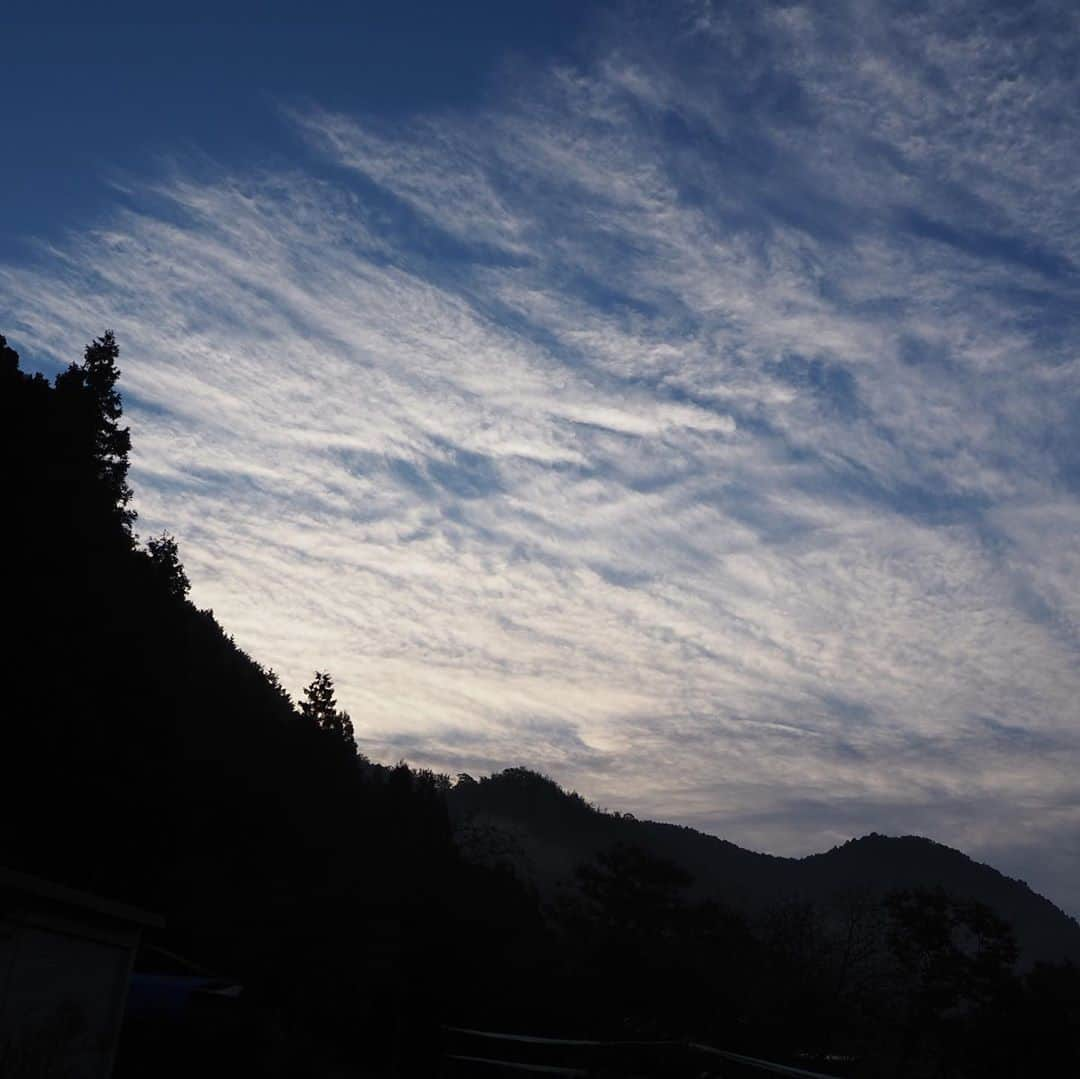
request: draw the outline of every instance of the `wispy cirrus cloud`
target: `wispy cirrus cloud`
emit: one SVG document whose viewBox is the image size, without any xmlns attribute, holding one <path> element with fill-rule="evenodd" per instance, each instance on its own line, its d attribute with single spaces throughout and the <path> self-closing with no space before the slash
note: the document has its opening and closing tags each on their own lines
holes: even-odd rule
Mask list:
<svg viewBox="0 0 1080 1079">
<path fill-rule="evenodd" d="M 0 267 L 9 335 L 29 354 L 68 360 L 87 336 L 110 324 L 122 340 L 142 523 L 178 534 L 199 603 L 212 607 L 237 639 L 298 689 L 316 666 L 333 670 L 367 751 L 457 771 L 533 763 L 605 803 L 695 824 L 779 852 L 804 852 L 870 829 L 925 832 L 1031 873 L 1032 850 L 1056 851 L 1044 887 L 1080 911 L 1080 864 L 1060 859 L 1079 834 L 1080 510 L 1078 252 L 1077 15 L 1065 5 L 1033 5 L 1025 15 L 955 3 L 917 14 L 885 2 L 845 14 L 833 5 L 683 6 L 662 16 L 624 7 L 597 28 L 582 64 L 509 75 L 487 108 L 420 117 L 403 130 L 306 106 L 286 113 L 308 151 L 291 172 L 180 167 L 151 185 L 130 187 L 126 207 L 29 265 Z"/>
</svg>

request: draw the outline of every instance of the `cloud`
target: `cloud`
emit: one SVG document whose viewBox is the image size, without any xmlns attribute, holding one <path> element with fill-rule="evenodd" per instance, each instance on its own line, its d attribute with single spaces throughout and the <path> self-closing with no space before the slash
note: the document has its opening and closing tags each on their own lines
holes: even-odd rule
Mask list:
<svg viewBox="0 0 1080 1079">
<path fill-rule="evenodd" d="M 107 324 L 122 342 L 141 525 L 178 535 L 195 596 L 296 691 L 316 667 L 333 671 L 368 752 L 458 771 L 532 763 L 607 805 L 690 823 L 781 853 L 802 853 L 867 830 L 917 831 L 1024 868 L 1076 834 L 1080 618 L 1078 262 L 1075 11 L 1036 4 L 1027 17 L 954 3 L 919 12 L 882 2 L 847 18 L 833 5 L 688 6 L 659 15 L 623 7 L 596 28 L 592 54 L 579 65 L 511 75 L 486 107 L 419 117 L 402 129 L 309 107 L 286 112 L 307 149 L 290 171 L 188 167 L 128 190 L 127 206 L 24 265 L 0 267 L 5 325 L 24 354 L 65 362 Z M 1045 885 L 1070 910 L 1080 911 L 1080 877 L 1057 859 Z"/>
</svg>

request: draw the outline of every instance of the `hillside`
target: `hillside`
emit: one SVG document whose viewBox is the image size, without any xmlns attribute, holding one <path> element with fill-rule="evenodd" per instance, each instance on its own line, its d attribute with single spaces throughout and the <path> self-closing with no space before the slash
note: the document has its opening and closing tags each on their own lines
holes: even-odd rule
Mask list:
<svg viewBox="0 0 1080 1079">
<path fill-rule="evenodd" d="M 399 1001 L 425 973 L 427 962 L 473 940 L 466 926 L 444 931 L 456 914 L 442 896 L 470 896 L 476 872 L 456 861 L 435 776 L 371 764 L 322 720 L 294 703 L 273 674 L 239 648 L 214 616 L 187 600 L 188 582 L 172 537 L 137 538 L 127 482 L 129 437 L 121 422 L 116 343 L 107 333 L 53 381 L 21 372 L 17 356 L 0 336 L 0 432 L 11 468 L 0 571 L 8 622 L 6 706 L 0 725 L 0 865 L 152 910 L 167 921 L 163 937 L 152 941 L 204 968 L 227 972 L 246 986 L 243 1035 L 232 1045 L 215 1044 L 213 1066 L 197 1054 L 197 1038 L 180 1029 L 166 1051 L 160 1036 L 150 1039 L 154 1060 L 120 1060 L 122 1074 L 334 1074 L 358 1029 L 378 1033 L 362 1053 L 369 1064 L 394 1052 L 382 1031 L 432 1026 L 426 1009 L 403 1015 Z M 264 1048 L 273 1062 L 251 1063 Z"/>
<path fill-rule="evenodd" d="M 1008 922 L 1016 933 L 1022 965 L 1067 959 L 1080 963 L 1080 925 L 1049 901 L 1018 881 L 953 849 L 925 838 L 870 835 L 852 840 L 829 851 L 797 859 L 760 854 L 693 829 L 598 811 L 579 797 L 524 769 L 513 769 L 481 781 L 458 783 L 449 796 L 456 833 L 480 857 L 505 857 L 545 895 L 554 895 L 560 884 L 572 879 L 575 867 L 616 844 L 640 847 L 685 869 L 693 879 L 691 894 L 718 899 L 750 915 L 780 904 L 807 901 L 829 908 L 861 892 L 881 897 L 897 889 L 942 889 L 959 899 L 981 901 Z"/>
</svg>

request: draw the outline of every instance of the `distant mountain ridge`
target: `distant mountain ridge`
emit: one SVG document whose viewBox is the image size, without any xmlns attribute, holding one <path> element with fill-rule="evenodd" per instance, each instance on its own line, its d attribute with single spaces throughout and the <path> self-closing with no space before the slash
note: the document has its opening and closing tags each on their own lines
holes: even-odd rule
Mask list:
<svg viewBox="0 0 1080 1079">
<path fill-rule="evenodd" d="M 565 792 L 551 780 L 519 767 L 476 781 L 465 777 L 448 794 L 457 840 L 479 860 L 508 863 L 542 894 L 552 895 L 573 876 L 575 867 L 617 844 L 640 847 L 653 855 L 675 863 L 693 875 L 692 895 L 716 899 L 750 915 L 779 904 L 801 901 L 828 907 L 859 891 L 879 896 L 895 890 L 942 888 L 957 899 L 983 902 L 1011 924 L 1017 937 L 1022 967 L 1039 961 L 1080 963 L 1080 924 L 1024 883 L 943 844 L 918 836 L 889 837 L 875 833 L 851 840 L 828 851 L 796 859 L 755 852 L 691 828 L 597 810 L 577 794 Z"/>
</svg>

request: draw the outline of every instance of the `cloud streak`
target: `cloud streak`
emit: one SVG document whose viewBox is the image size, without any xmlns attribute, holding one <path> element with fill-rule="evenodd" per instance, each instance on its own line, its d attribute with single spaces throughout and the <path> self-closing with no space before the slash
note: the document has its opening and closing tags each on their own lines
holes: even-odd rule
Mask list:
<svg viewBox="0 0 1080 1079">
<path fill-rule="evenodd" d="M 290 172 L 180 165 L 163 179 L 130 187 L 126 207 L 28 265 L 0 267 L 5 324 L 23 352 L 64 362 L 107 324 L 122 342 L 141 522 L 178 534 L 196 598 L 296 690 L 316 666 L 331 668 L 367 751 L 458 771 L 532 763 L 611 806 L 695 824 L 781 853 L 802 853 L 866 830 L 921 831 L 1031 873 L 1032 849 L 1056 852 L 1045 886 L 1072 912 L 1080 911 L 1080 863 L 1061 860 L 1080 835 L 1080 589 L 1078 244 L 1080 148 L 1069 127 L 1077 97 L 1075 12 L 1036 4 L 1025 17 L 954 3 L 910 15 L 903 5 L 860 5 L 858 21 L 827 5 L 759 5 L 747 12 L 690 3 L 662 18 L 624 7 L 600 24 L 580 65 L 510 75 L 485 109 L 418 117 L 405 130 L 304 106 L 285 113 L 307 151 Z"/>
</svg>

